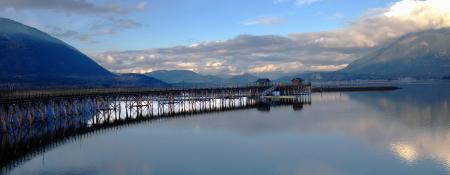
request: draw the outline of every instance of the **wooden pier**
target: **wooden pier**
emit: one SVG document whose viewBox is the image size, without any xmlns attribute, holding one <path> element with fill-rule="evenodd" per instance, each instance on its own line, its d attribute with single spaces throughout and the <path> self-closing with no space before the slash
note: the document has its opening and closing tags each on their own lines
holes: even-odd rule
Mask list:
<svg viewBox="0 0 450 175">
<path fill-rule="evenodd" d="M 103 122 L 108 122 L 114 119 L 127 118 L 132 116 L 143 117 L 157 117 L 188 113 L 207 110 L 218 110 L 237 107 L 258 100 L 263 94 L 267 95 L 268 91 L 278 91 L 281 95 L 299 97 L 310 96 L 311 86 L 275 85 L 265 86 L 254 86 L 211 88 L 165 89 L 88 89 L 54 90 L 38 91 L 34 90 L 24 91 L 4 91 L 0 93 L 0 130 L 5 133 L 18 128 L 30 126 L 40 122 L 57 121 L 68 118 L 78 118 L 84 116 L 91 117 L 92 119 L 89 124 L 97 124 Z"/>
<path fill-rule="evenodd" d="M 6 172 L 25 161 L 30 159 L 56 146 L 94 133 L 141 122 L 172 118 L 191 116 L 196 114 L 253 108 L 265 111 L 270 110 L 267 105 L 292 105 L 295 110 L 302 109 L 304 104 L 311 104 L 310 87 L 289 86 L 271 86 L 260 86 L 217 88 L 193 89 L 108 89 L 86 90 L 70 90 L 15 92 L 7 94 L 2 94 L 3 99 L 0 103 L 0 125 L 1 129 L 0 136 L 1 147 L 0 156 L 0 171 Z M 261 93 L 270 88 L 275 87 L 274 90 L 280 91 L 283 95 L 292 97 L 278 100 L 266 101 L 262 99 Z"/>
</svg>

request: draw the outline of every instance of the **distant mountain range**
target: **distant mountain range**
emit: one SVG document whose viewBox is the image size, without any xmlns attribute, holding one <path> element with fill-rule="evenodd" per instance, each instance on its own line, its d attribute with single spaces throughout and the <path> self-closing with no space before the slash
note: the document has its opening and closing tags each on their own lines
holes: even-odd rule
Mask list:
<svg viewBox="0 0 450 175">
<path fill-rule="evenodd" d="M 304 72 L 306 73 L 301 73 L 290 76 L 284 76 L 273 81 L 278 82 L 286 83 L 291 81 L 292 79 L 297 78 L 301 78 L 308 81 L 312 82 L 327 81 L 342 81 L 363 80 L 394 80 L 397 78 L 394 78 L 386 76 L 376 75 L 354 74 L 349 73 L 333 72 Z"/>
<path fill-rule="evenodd" d="M 225 82 L 227 82 L 231 84 L 243 84 L 254 83 L 260 78 L 256 76 L 248 73 L 245 74 L 232 76 L 226 79 Z"/>
<path fill-rule="evenodd" d="M 38 87 L 89 86 L 100 87 L 123 86 L 148 86 L 157 87 L 168 85 L 158 80 L 148 77 L 124 75 L 124 76 L 113 74 L 99 65 L 87 56 L 65 43 L 43 32 L 36 29 L 5 18 L 0 18 L 0 87 L 7 87 L 12 86 L 24 88 L 29 87 Z"/>
<path fill-rule="evenodd" d="M 439 30 L 432 30 L 409 34 L 402 37 L 390 43 L 386 44 L 373 52 L 360 59 L 353 62 L 346 68 L 337 73 L 367 75 L 393 77 L 433 78 L 441 78 L 445 76 L 450 76 L 450 29 L 441 29 Z"/>
<path fill-rule="evenodd" d="M 116 77 L 114 87 L 127 87 L 131 85 L 135 87 L 144 87 L 148 86 L 155 87 L 168 87 L 172 85 L 158 79 L 141 74 L 127 73 L 125 74 L 120 74 L 120 76 Z"/>
<path fill-rule="evenodd" d="M 192 71 L 186 70 L 157 70 L 159 71 L 155 71 L 147 73 L 145 75 L 159 79 L 168 83 L 209 83 L 213 84 L 217 82 L 220 82 L 222 79 L 218 77 L 209 75 L 201 75 Z"/>
<path fill-rule="evenodd" d="M 220 76 L 206 75 L 202 75 L 192 71 L 186 70 L 160 70 L 156 71 L 150 72 L 145 75 L 161 80 L 165 82 L 170 83 L 176 86 L 207 86 L 230 85 L 243 84 L 254 83 L 259 78 L 255 76 L 250 74 L 237 75 L 226 78 L 218 77 Z"/>
<path fill-rule="evenodd" d="M 358 80 L 395 80 L 404 78 L 425 79 L 448 79 L 450 76 L 450 29 L 441 29 L 439 30 L 431 30 L 415 33 L 408 34 L 388 43 L 384 44 L 377 49 L 363 57 L 349 64 L 349 66 L 341 70 L 333 72 L 308 72 L 280 78 L 275 81 L 282 82 L 287 82 L 296 76 L 311 81 L 335 81 Z"/>
</svg>

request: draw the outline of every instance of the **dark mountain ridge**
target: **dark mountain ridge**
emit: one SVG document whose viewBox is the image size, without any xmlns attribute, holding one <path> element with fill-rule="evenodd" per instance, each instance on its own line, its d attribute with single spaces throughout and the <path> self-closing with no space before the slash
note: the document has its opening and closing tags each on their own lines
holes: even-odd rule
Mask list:
<svg viewBox="0 0 450 175">
<path fill-rule="evenodd" d="M 121 74 L 115 79 L 117 80 L 115 85 L 113 86 L 118 87 L 127 87 L 131 85 L 135 87 L 144 87 L 150 85 L 152 85 L 152 87 L 167 87 L 171 86 L 169 84 L 158 79 L 141 74 L 129 73 L 125 73 L 127 74 Z"/>
<path fill-rule="evenodd" d="M 167 84 L 153 78 L 138 76 L 130 77 L 130 75 L 117 75 L 103 68 L 90 58 L 73 47 L 56 38 L 36 29 L 5 18 L 0 18 L 0 88 L 30 88 L 53 87 L 86 87 L 141 86 L 167 86 Z"/>
<path fill-rule="evenodd" d="M 29 27 L 8 19 L 0 18 L 0 76 L 14 78 L 39 78 L 74 77 L 113 77 L 114 75 L 99 65 L 81 52 L 59 40 L 49 35 L 34 28 Z"/>
</svg>

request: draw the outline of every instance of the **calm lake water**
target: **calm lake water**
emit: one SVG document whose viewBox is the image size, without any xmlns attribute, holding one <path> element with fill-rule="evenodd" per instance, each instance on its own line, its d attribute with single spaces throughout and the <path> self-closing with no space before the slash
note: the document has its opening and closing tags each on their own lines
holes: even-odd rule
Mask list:
<svg viewBox="0 0 450 175">
<path fill-rule="evenodd" d="M 119 175 L 123 174 L 182 175 L 191 174 L 218 175 L 255 174 L 261 175 L 334 174 L 450 174 L 450 85 L 421 85 L 407 86 L 397 91 L 385 92 L 318 93 L 312 95 L 312 105 L 305 105 L 302 110 L 294 110 L 293 106 L 272 106 L 269 110 L 253 109 L 204 114 L 183 118 L 159 120 L 130 125 L 86 136 L 51 149 L 23 163 L 7 173 L 12 175 L 41 174 L 70 174 Z"/>
</svg>

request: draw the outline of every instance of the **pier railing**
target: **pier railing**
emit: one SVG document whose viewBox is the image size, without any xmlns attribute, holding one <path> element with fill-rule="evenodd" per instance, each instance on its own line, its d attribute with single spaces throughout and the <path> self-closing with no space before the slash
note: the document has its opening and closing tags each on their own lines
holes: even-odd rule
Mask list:
<svg viewBox="0 0 450 175">
<path fill-rule="evenodd" d="M 138 113 L 138 115 L 145 115 L 164 114 L 171 115 L 187 108 L 195 108 L 196 105 L 210 105 L 215 106 L 218 100 L 222 103 L 234 102 L 233 99 L 257 99 L 261 97 L 261 93 L 270 88 L 266 86 L 245 86 L 243 87 L 211 88 L 157 89 L 148 89 L 144 88 L 128 89 L 123 89 L 119 88 L 113 89 L 80 89 L 60 90 L 38 91 L 16 91 L 8 93 L 2 93 L 2 99 L 0 102 L 0 130 L 7 131 L 16 126 L 21 127 L 51 120 L 56 120 L 62 118 L 77 116 L 89 112 L 89 115 L 107 113 L 108 116 L 111 112 L 122 114 L 124 110 L 127 117 L 133 111 Z M 276 87 L 280 95 L 307 96 L 311 94 L 302 92 L 310 92 L 310 88 L 306 86 L 280 85 Z M 207 104 L 204 102 L 211 102 Z"/>
<path fill-rule="evenodd" d="M 0 90 L 0 103 L 5 103 L 15 101 L 34 100 L 38 99 L 55 98 L 65 98 L 76 97 L 93 96 L 116 95 L 124 95 L 147 94 L 167 94 L 172 93 L 195 92 L 210 92 L 233 91 L 244 91 L 253 90 L 251 95 L 259 95 L 259 93 L 272 87 L 275 86 L 285 89 L 301 88 L 301 89 L 306 91 L 310 85 L 301 85 L 303 86 L 283 84 L 278 84 L 260 85 L 254 84 L 240 85 L 219 87 L 177 88 L 91 88 L 57 89 L 23 89 L 17 90 L 13 89 L 5 90 Z"/>
<path fill-rule="evenodd" d="M 66 97 L 87 96 L 115 95 L 123 95 L 134 94 L 151 93 L 170 92 L 193 91 L 215 90 L 226 89 L 254 88 L 264 88 L 257 86 L 234 86 L 236 87 L 212 88 L 87 88 L 65 89 L 58 89 L 24 90 L 6 90 L 0 91 L 0 102 L 14 101 L 19 100 L 39 99 L 50 98 L 56 98 L 60 97 L 62 98 Z"/>
</svg>

